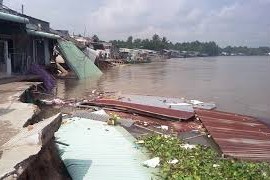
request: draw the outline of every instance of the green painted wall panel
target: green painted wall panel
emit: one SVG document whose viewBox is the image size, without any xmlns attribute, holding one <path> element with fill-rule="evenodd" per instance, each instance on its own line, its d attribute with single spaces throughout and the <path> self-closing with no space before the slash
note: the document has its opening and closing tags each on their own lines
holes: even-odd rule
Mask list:
<svg viewBox="0 0 270 180">
<path fill-rule="evenodd" d="M 76 74 L 79 79 L 83 79 L 100 76 L 102 73 L 99 69 L 89 58 L 89 57 L 84 54 L 73 42 L 62 40 L 58 40 L 59 48 L 61 52 L 61 53 L 69 66 Z"/>
<path fill-rule="evenodd" d="M 155 178 L 156 169 L 143 167 L 142 163 L 149 158 L 145 149 L 135 144 L 135 139 L 123 128 L 119 126 L 110 126 L 105 122 L 96 121 L 88 119 L 74 117 L 67 120 L 67 123 L 63 124 L 55 135 L 57 141 L 68 144 L 69 146 L 58 144 L 57 147 L 61 158 L 66 166 L 69 173 L 74 180 L 90 179 L 97 180 L 150 180 Z"/>
</svg>

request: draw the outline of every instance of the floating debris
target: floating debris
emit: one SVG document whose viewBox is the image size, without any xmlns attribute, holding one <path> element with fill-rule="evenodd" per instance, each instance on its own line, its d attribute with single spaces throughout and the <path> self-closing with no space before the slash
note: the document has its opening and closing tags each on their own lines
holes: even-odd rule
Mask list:
<svg viewBox="0 0 270 180">
<path fill-rule="evenodd" d="M 147 167 L 155 168 L 160 165 L 160 158 L 158 157 L 154 157 L 156 158 L 153 158 L 143 162 L 143 165 Z"/>
<path fill-rule="evenodd" d="M 70 41 L 60 40 L 58 40 L 59 49 L 61 54 L 69 66 L 76 74 L 79 79 L 83 79 L 93 77 L 100 76 L 102 73 L 98 68 L 93 62 L 93 60 L 90 60 L 88 56 L 83 53 L 78 47 Z"/>
<path fill-rule="evenodd" d="M 170 164 L 176 164 L 180 161 L 176 159 L 174 159 L 170 161 L 167 162 Z"/>
<path fill-rule="evenodd" d="M 196 145 L 184 144 L 179 147 L 181 147 L 185 149 L 192 149 L 196 148 Z"/>
</svg>

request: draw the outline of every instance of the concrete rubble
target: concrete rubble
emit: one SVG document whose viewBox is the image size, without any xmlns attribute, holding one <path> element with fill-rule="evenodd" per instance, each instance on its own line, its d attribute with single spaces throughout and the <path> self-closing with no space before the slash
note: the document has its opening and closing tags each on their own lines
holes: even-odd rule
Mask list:
<svg viewBox="0 0 270 180">
<path fill-rule="evenodd" d="M 1 92 L 0 97 L 0 128 L 1 132 L 0 137 L 0 165 L 0 179 L 5 178 L 19 177 L 27 168 L 36 157 L 44 145 L 48 142 L 54 137 L 54 133 L 59 127 L 61 123 L 62 117 L 60 113 L 50 118 L 44 120 L 38 123 L 24 127 L 36 115 L 40 110 L 36 105 L 32 104 L 28 104 L 21 102 L 22 96 L 28 88 L 34 88 L 40 83 L 17 82 L 3 85 L 0 85 Z"/>
<path fill-rule="evenodd" d="M 19 132 L 23 127 L 25 123 L 29 120 L 36 114 L 39 112 L 39 108 L 36 105 L 23 103 L 20 100 L 20 99 L 22 95 L 25 91 L 27 89 L 30 87 L 36 86 L 39 84 L 37 83 L 15 82 L 17 83 L 10 83 L 2 85 L 0 85 L 0 124 L 0 128 L 1 132 L 5 132 L 0 134 L 0 145 L 2 145 L 8 141 L 11 136 Z"/>
</svg>

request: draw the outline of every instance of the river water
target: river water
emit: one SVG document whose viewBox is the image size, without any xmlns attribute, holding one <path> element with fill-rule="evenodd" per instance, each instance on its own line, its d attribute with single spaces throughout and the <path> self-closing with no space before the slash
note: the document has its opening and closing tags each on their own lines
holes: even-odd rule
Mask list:
<svg viewBox="0 0 270 180">
<path fill-rule="evenodd" d="M 92 90 L 97 89 L 101 91 L 114 91 L 125 94 L 134 94 L 151 95 L 173 97 L 184 97 L 190 99 L 197 99 L 208 102 L 215 102 L 219 110 L 221 110 L 249 115 L 257 117 L 270 124 L 270 56 L 260 57 L 251 56 L 247 57 L 242 56 L 236 57 L 218 57 L 169 59 L 163 62 L 156 62 L 145 64 L 127 65 L 113 68 L 107 71 L 99 78 L 81 81 L 75 80 L 59 80 L 57 87 L 57 95 L 62 98 L 74 98 L 87 96 Z"/>
</svg>

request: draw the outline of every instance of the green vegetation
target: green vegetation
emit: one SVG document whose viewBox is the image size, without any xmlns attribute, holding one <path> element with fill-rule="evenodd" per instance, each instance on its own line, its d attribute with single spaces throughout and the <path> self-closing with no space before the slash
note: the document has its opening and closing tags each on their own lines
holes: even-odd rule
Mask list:
<svg viewBox="0 0 270 180">
<path fill-rule="evenodd" d="M 152 38 L 153 39 L 135 39 L 131 36 L 128 37 L 126 41 L 118 40 L 109 41 L 111 42 L 115 45 L 121 48 L 137 48 L 148 49 L 152 50 L 159 51 L 163 49 L 170 49 L 180 51 L 197 52 L 202 55 L 212 56 L 216 56 L 221 54 L 222 52 L 226 52 L 227 55 L 267 55 L 270 51 L 270 47 L 249 48 L 247 47 L 233 47 L 229 46 L 224 48 L 219 47 L 216 43 L 212 41 L 210 42 L 203 42 L 195 41 L 193 42 L 173 43 L 170 41 L 165 37 L 160 37 L 159 35 L 155 34 L 154 34 Z"/>
<path fill-rule="evenodd" d="M 207 180 L 214 179 L 227 179 L 232 180 L 247 179 L 251 180 L 252 179 L 257 180 L 270 179 L 270 165 L 267 163 L 256 163 L 240 161 L 225 159 L 209 148 L 201 146 L 197 146 L 193 149 L 186 149 L 182 147 L 183 143 L 178 139 L 174 137 L 169 137 L 158 135 L 144 137 L 145 147 L 152 153 L 153 157 L 160 157 L 161 160 L 160 165 L 160 174 L 158 175 L 161 179 L 174 180 L 188 179 L 191 180 L 198 180 L 203 179 Z M 168 162 L 174 159 L 180 160 L 175 164 L 171 164 Z"/>
<path fill-rule="evenodd" d="M 241 54 L 250 56 L 255 55 L 265 55 L 269 53 L 270 51 L 270 47 L 264 47 L 254 48 L 242 47 L 243 46 L 235 47 L 228 46 L 221 50 L 224 52 L 227 52 L 229 54 L 241 55 Z"/>
</svg>

